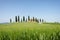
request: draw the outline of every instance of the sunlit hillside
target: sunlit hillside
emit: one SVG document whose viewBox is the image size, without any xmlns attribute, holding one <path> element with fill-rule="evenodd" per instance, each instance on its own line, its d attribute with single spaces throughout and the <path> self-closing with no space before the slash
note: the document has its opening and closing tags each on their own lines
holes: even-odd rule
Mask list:
<svg viewBox="0 0 60 40">
<path fill-rule="evenodd" d="M 24 22 L 20 23 L 10 23 L 6 24 L 8 23 L 4 24 L 0 24 L 0 40 L 60 40 L 60 24 L 58 24 L 52 23 L 54 24 L 50 23 L 41 23 L 41 24 L 34 22 Z"/>
</svg>

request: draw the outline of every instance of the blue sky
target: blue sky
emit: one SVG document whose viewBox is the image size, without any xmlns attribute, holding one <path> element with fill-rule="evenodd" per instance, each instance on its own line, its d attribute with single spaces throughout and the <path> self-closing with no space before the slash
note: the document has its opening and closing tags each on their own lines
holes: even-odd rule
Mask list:
<svg viewBox="0 0 60 40">
<path fill-rule="evenodd" d="M 28 15 L 32 17 L 34 16 L 35 17 L 43 19 L 47 21 L 48 22 L 56 22 L 54 21 L 59 22 L 60 22 L 60 0 L 0 0 L 0 23 L 5 22 L 9 22 L 10 17 L 14 22 L 14 16 L 15 16 L 19 15 L 20 17 L 24 16 L 27 17 Z"/>
</svg>

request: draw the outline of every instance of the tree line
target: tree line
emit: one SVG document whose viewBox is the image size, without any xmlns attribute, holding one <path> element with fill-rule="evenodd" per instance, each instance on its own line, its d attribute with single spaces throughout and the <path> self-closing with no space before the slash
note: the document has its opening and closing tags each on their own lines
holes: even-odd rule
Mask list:
<svg viewBox="0 0 60 40">
<path fill-rule="evenodd" d="M 21 19 L 20 16 L 15 16 L 15 22 L 38 22 L 36 23 L 45 22 L 43 21 L 45 20 L 40 18 L 40 19 L 33 17 L 31 19 L 29 15 L 28 18 L 24 18 L 26 17 L 24 15 Z M 10 24 L 12 21 L 12 19 L 10 19 Z"/>
</svg>

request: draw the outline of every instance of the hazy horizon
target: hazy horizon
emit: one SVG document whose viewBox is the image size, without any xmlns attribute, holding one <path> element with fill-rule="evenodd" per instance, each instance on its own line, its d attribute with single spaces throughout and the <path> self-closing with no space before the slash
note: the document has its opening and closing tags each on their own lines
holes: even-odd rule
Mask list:
<svg viewBox="0 0 60 40">
<path fill-rule="evenodd" d="M 10 17 L 14 22 L 14 17 L 19 15 L 21 17 L 25 16 L 26 17 L 30 16 L 31 17 L 36 17 L 40 19 L 40 18 L 43 19 L 48 22 L 60 22 L 60 0 L 0 0 L 0 23 L 7 22 L 9 22 Z"/>
</svg>

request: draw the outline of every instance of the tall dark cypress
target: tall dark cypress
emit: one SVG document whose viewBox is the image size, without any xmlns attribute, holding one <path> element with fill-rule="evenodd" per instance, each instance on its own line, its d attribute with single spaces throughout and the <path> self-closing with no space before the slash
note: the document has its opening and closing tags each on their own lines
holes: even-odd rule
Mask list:
<svg viewBox="0 0 60 40">
<path fill-rule="evenodd" d="M 10 24 L 12 21 L 12 19 L 10 19 Z"/>
<path fill-rule="evenodd" d="M 17 16 L 15 16 L 15 22 L 19 21 L 17 20 Z"/>
<path fill-rule="evenodd" d="M 28 21 L 30 21 L 30 16 L 28 16 Z"/>
<path fill-rule="evenodd" d="M 25 21 L 25 16 L 23 16 L 23 21 Z"/>
<path fill-rule="evenodd" d="M 41 18 L 40 21 L 41 23 Z"/>
<path fill-rule="evenodd" d="M 18 22 L 20 22 L 20 17 L 18 15 Z"/>
</svg>

